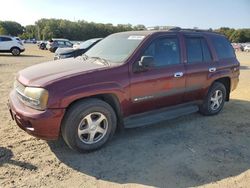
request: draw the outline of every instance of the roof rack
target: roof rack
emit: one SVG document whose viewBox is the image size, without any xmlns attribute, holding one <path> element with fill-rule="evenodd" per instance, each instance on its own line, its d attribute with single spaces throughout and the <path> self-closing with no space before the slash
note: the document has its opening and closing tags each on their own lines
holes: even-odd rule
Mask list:
<svg viewBox="0 0 250 188">
<path fill-rule="evenodd" d="M 211 28 L 207 30 L 199 29 L 194 29 L 186 28 L 176 27 L 172 27 L 174 28 L 170 28 L 169 31 L 184 31 L 199 32 L 213 32 L 213 30 Z"/>
<path fill-rule="evenodd" d="M 195 28 L 191 29 L 192 28 L 183 28 L 175 26 L 155 26 L 151 27 L 148 27 L 147 30 L 160 30 L 175 31 L 183 31 L 198 32 L 213 32 L 213 30 L 211 28 L 207 30 Z"/>
</svg>

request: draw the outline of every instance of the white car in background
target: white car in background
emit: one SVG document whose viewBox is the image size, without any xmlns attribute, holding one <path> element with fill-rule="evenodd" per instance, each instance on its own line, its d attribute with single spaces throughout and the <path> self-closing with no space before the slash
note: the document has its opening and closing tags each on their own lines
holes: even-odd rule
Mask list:
<svg viewBox="0 0 250 188">
<path fill-rule="evenodd" d="M 20 55 L 21 52 L 25 51 L 25 49 L 22 42 L 15 37 L 0 35 L 0 53 L 12 53 L 12 55 L 16 56 Z"/>
<path fill-rule="evenodd" d="M 249 52 L 250 52 L 250 44 L 248 44 L 244 47 L 244 51 Z"/>
</svg>

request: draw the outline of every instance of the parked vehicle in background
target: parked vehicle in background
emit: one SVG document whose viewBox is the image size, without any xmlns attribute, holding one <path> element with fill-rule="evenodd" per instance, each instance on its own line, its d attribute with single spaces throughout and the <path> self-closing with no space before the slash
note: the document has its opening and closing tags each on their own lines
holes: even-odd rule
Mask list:
<svg viewBox="0 0 250 188">
<path fill-rule="evenodd" d="M 51 40 L 47 42 L 46 48 L 50 51 L 54 53 L 57 49 L 58 48 L 64 48 L 71 47 L 73 46 L 73 42 L 72 44 L 68 39 L 58 39 L 55 38 L 51 39 Z"/>
<path fill-rule="evenodd" d="M 21 42 L 19 38 L 15 37 L 5 36 L 4 35 L 0 35 L 0 53 L 12 53 L 12 55 L 16 56 L 20 55 L 21 52 L 25 51 L 25 49 L 22 42 Z"/>
<path fill-rule="evenodd" d="M 36 44 L 37 43 L 36 39 L 25 39 L 24 38 L 23 43 Z"/>
<path fill-rule="evenodd" d="M 244 51 L 244 49 L 243 45 L 242 45 L 239 43 L 232 43 L 232 45 L 235 51 Z"/>
<path fill-rule="evenodd" d="M 74 58 L 83 54 L 86 52 L 96 44 L 103 39 L 101 38 L 93 38 L 81 43 L 77 47 L 75 46 L 72 48 L 59 48 L 55 51 L 55 55 L 54 60 L 63 59 L 67 58 L 74 57 Z"/>
<path fill-rule="evenodd" d="M 74 42 L 73 47 L 75 49 L 79 48 L 81 43 L 85 42 L 83 41 L 81 42 Z"/>
<path fill-rule="evenodd" d="M 48 49 L 46 48 L 47 42 L 48 41 L 39 41 L 38 44 L 39 49 L 43 50 Z"/>
<path fill-rule="evenodd" d="M 250 52 L 250 44 L 247 44 L 246 46 L 245 44 L 244 51 L 249 52 Z"/>
<path fill-rule="evenodd" d="M 239 70 L 240 64 L 236 58 L 235 53 L 230 43 L 224 35 L 207 31 L 188 29 L 174 28 L 166 31 L 132 31 L 113 34 L 105 38 L 84 54 L 82 58 L 72 58 L 61 60 L 60 64 L 55 61 L 34 65 L 19 72 L 16 79 L 14 88 L 10 94 L 9 108 L 12 118 L 16 121 L 17 125 L 30 134 L 45 139 L 58 139 L 60 134 L 69 147 L 78 151 L 90 151 L 102 147 L 112 136 L 117 128 L 133 128 L 157 123 L 161 121 L 196 112 L 209 116 L 218 114 L 223 108 L 225 101 L 229 101 L 231 92 L 236 88 L 239 81 Z"/>
</svg>

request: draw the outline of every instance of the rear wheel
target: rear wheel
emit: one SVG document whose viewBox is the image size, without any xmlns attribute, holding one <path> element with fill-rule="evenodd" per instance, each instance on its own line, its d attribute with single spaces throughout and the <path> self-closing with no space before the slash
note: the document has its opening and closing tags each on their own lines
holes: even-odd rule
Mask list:
<svg viewBox="0 0 250 188">
<path fill-rule="evenodd" d="M 219 82 L 215 82 L 210 88 L 208 92 L 207 96 L 200 108 L 200 112 L 205 115 L 214 115 L 219 113 L 222 109 L 224 105 L 226 97 L 226 90 L 225 85 Z"/>
<path fill-rule="evenodd" d="M 14 48 L 11 49 L 11 51 L 12 55 L 16 56 L 20 55 L 21 52 L 19 48 L 14 47 Z"/>
<path fill-rule="evenodd" d="M 65 141 L 69 147 L 73 149 L 81 152 L 94 150 L 99 148 L 103 146 L 113 135 L 115 131 L 117 122 L 115 113 L 111 106 L 103 101 L 96 99 L 88 99 L 75 104 L 71 107 L 65 116 L 62 125 L 62 135 Z"/>
</svg>

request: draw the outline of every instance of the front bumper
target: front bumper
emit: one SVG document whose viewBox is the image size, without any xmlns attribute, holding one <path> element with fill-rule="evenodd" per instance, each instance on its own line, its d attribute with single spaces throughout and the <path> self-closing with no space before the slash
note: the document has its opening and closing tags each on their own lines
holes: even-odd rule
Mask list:
<svg viewBox="0 0 250 188">
<path fill-rule="evenodd" d="M 10 93 L 8 105 L 10 113 L 13 120 L 15 120 L 17 125 L 22 129 L 31 135 L 35 136 L 36 137 L 47 140 L 54 140 L 58 139 L 60 132 L 60 127 L 62 119 L 64 115 L 65 109 L 47 109 L 43 111 L 36 110 L 26 106 L 20 101 L 16 95 L 15 91 L 14 90 Z"/>
</svg>

